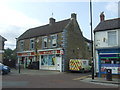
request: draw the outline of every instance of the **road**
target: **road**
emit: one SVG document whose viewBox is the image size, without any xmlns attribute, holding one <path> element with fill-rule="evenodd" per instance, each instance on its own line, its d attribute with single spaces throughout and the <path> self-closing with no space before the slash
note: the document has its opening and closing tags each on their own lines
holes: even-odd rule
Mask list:
<svg viewBox="0 0 120 90">
<path fill-rule="evenodd" d="M 16 72 L 10 72 L 12 73 L 8 75 L 4 75 L 2 78 L 2 87 L 5 88 L 116 88 L 112 86 L 99 85 L 90 83 L 86 83 L 79 80 L 82 78 L 84 78 L 91 74 L 89 73 L 64 73 L 56 71 L 46 71 L 34 70 L 30 71 L 32 70 L 24 71 L 23 69 L 20 74 Z"/>
</svg>

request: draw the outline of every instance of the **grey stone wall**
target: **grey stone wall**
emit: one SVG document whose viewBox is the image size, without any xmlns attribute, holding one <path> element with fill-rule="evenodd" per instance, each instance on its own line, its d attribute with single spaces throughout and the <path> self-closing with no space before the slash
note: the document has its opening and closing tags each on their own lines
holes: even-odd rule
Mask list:
<svg viewBox="0 0 120 90">
<path fill-rule="evenodd" d="M 68 71 L 69 69 L 69 60 L 72 59 L 89 59 L 90 57 L 90 53 L 88 52 L 87 45 L 81 31 L 77 22 L 75 19 L 72 19 L 71 23 L 67 26 L 69 27 L 66 27 L 67 32 L 66 37 L 66 44 L 65 42 L 66 47 L 64 48 L 66 48 L 65 53 L 66 58 L 65 59 L 65 71 Z"/>
<path fill-rule="evenodd" d="M 35 44 L 35 48 L 34 49 L 38 48 L 36 49 L 38 50 L 45 49 L 45 48 L 42 47 L 42 37 L 45 37 L 43 36 L 39 36 L 41 37 L 36 37 L 34 38 L 35 42 L 34 40 Z M 62 42 L 62 38 L 61 35 L 62 37 L 62 32 L 58 33 L 56 33 L 57 35 L 57 47 L 54 48 L 62 48 L 62 44 L 61 46 Z M 30 50 L 30 39 L 33 39 L 31 38 L 29 39 L 24 39 L 24 50 L 22 51 L 26 51 Z M 46 49 L 51 49 L 51 41 L 50 43 L 51 37 L 50 36 L 54 34 L 52 34 L 47 36 L 48 38 L 48 47 Z M 18 41 L 17 44 L 17 49 L 19 53 L 20 50 L 20 41 Z"/>
</svg>

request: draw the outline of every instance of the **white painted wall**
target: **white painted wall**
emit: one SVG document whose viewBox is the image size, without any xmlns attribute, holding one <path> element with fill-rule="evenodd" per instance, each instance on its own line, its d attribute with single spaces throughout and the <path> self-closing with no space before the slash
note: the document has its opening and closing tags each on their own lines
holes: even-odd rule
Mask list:
<svg viewBox="0 0 120 90">
<path fill-rule="evenodd" d="M 118 29 L 118 45 L 120 48 L 120 29 Z"/>
<path fill-rule="evenodd" d="M 98 51 L 96 49 L 95 54 L 95 58 L 96 58 L 94 62 L 95 63 L 94 68 L 95 68 L 95 72 L 99 72 L 99 68 L 98 61 L 99 57 L 98 59 Z"/>
<path fill-rule="evenodd" d="M 114 30 L 100 31 L 95 33 L 95 48 L 103 48 L 116 47 L 120 46 L 120 29 L 118 29 Z M 117 31 L 117 45 L 113 46 L 109 46 L 108 43 L 108 31 Z"/>
<path fill-rule="evenodd" d="M 94 40 L 94 44 L 95 52 L 94 50 L 95 60 L 95 72 L 99 72 L 98 68 L 99 70 L 98 61 L 98 53 L 96 49 L 105 48 L 118 47 L 120 47 L 120 29 L 118 29 L 114 30 L 102 31 L 100 31 L 95 33 Z M 108 43 L 108 33 L 107 35 L 108 31 L 117 31 L 117 45 L 115 46 L 109 46 Z M 104 40 L 105 37 L 105 42 Z"/>
</svg>

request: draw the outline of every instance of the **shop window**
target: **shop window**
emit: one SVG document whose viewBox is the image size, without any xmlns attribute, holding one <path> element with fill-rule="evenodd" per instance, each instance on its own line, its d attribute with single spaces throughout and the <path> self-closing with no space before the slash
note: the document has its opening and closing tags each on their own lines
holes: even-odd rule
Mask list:
<svg viewBox="0 0 120 90">
<path fill-rule="evenodd" d="M 20 41 L 20 50 L 23 51 L 24 49 L 24 41 L 22 41 L 24 40 Z"/>
<path fill-rule="evenodd" d="M 101 64 L 120 64 L 120 60 L 116 58 L 112 58 L 108 59 L 101 59 Z"/>
<path fill-rule="evenodd" d="M 105 60 L 101 60 L 101 64 L 105 64 Z"/>
<path fill-rule="evenodd" d="M 111 64 L 111 60 L 107 59 L 102 59 L 101 62 L 101 64 Z"/>
<path fill-rule="evenodd" d="M 120 61 L 116 61 L 116 64 L 120 64 Z"/>
<path fill-rule="evenodd" d="M 30 49 L 33 50 L 34 48 L 34 39 L 31 39 L 30 42 Z"/>
<path fill-rule="evenodd" d="M 111 64 L 111 60 L 105 60 L 106 65 L 107 64 Z"/>
<path fill-rule="evenodd" d="M 56 63 L 56 59 L 55 55 L 41 55 L 41 65 L 48 66 L 55 65 Z"/>
<path fill-rule="evenodd" d="M 51 46 L 53 47 L 57 47 L 57 35 L 51 35 Z"/>
<path fill-rule="evenodd" d="M 42 42 L 42 46 L 43 48 L 47 48 L 48 38 L 47 37 L 43 37 Z"/>
<path fill-rule="evenodd" d="M 111 58 L 110 61 L 111 59 L 111 64 L 120 64 L 120 60 L 117 58 Z"/>
<path fill-rule="evenodd" d="M 49 55 L 48 58 L 48 65 L 55 65 L 56 61 L 55 55 Z"/>
<path fill-rule="evenodd" d="M 48 65 L 48 62 L 47 55 L 42 55 L 41 58 L 41 65 L 46 65 L 44 66 Z"/>
<path fill-rule="evenodd" d="M 111 46 L 117 45 L 117 32 L 115 31 L 111 31 L 109 32 L 108 33 L 108 45 Z"/>
<path fill-rule="evenodd" d="M 56 54 L 56 57 L 60 57 L 60 54 Z"/>
</svg>

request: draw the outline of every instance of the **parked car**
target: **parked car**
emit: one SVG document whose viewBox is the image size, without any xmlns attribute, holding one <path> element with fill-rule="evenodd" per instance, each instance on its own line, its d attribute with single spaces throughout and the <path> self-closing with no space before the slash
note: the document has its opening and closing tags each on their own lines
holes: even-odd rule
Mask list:
<svg viewBox="0 0 120 90">
<path fill-rule="evenodd" d="M 0 64 L 0 74 L 3 75 L 10 73 L 10 67 L 5 65 L 1 63 Z"/>
</svg>

